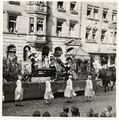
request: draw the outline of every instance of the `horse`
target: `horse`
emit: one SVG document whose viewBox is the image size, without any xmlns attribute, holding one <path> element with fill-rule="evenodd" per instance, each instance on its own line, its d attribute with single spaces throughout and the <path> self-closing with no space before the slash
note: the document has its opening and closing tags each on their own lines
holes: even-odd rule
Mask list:
<svg viewBox="0 0 119 120">
<path fill-rule="evenodd" d="M 112 68 L 114 69 L 110 68 L 106 68 L 108 69 L 101 68 L 103 69 L 100 69 L 98 74 L 98 78 L 101 78 L 102 79 L 103 87 L 104 87 L 104 91 L 107 92 L 107 90 L 110 91 L 108 90 L 113 90 L 114 84 L 115 86 L 116 78 L 116 69 Z M 112 84 L 111 85 L 111 83 L 112 83 Z"/>
</svg>

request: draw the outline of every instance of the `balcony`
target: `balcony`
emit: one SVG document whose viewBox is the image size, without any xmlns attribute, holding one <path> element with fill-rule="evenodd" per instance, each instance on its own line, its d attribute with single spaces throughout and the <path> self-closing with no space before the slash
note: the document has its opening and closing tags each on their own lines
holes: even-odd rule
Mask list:
<svg viewBox="0 0 119 120">
<path fill-rule="evenodd" d="M 46 36 L 44 35 L 39 35 L 33 34 L 29 34 L 27 37 L 27 42 L 30 43 L 46 43 Z"/>
<path fill-rule="evenodd" d="M 27 13 L 32 14 L 38 13 L 36 14 L 42 14 L 46 15 L 47 13 L 47 7 L 46 6 L 32 5 L 27 5 Z"/>
</svg>

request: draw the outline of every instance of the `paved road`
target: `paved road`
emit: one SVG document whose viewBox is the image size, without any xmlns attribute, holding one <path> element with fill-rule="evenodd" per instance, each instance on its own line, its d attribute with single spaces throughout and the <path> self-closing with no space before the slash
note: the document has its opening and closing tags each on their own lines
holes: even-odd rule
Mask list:
<svg viewBox="0 0 119 120">
<path fill-rule="evenodd" d="M 86 110 L 90 108 L 90 107 L 94 109 L 97 112 L 103 111 L 104 110 L 104 106 L 109 105 L 111 105 L 113 108 L 113 112 L 116 113 L 116 108 L 115 104 L 116 98 L 116 94 L 115 90 L 113 91 L 107 92 L 109 93 L 104 93 L 102 90 L 98 89 L 94 100 L 91 102 L 87 102 L 85 101 L 85 97 L 82 95 L 80 95 L 74 98 L 73 103 L 66 103 L 66 99 L 64 97 L 60 98 L 55 98 L 52 102 L 52 104 L 48 105 L 44 104 L 44 100 L 31 100 L 23 101 L 24 107 L 16 107 L 14 106 L 14 102 L 7 103 L 3 103 L 3 116 L 31 116 L 33 112 L 33 111 L 38 110 L 42 113 L 41 114 L 46 111 L 49 111 L 51 114 L 51 116 L 58 117 L 60 113 L 62 110 L 63 106 L 68 106 L 70 109 L 72 106 L 76 106 L 78 107 L 80 111 L 81 117 L 85 117 L 86 115 Z"/>
</svg>

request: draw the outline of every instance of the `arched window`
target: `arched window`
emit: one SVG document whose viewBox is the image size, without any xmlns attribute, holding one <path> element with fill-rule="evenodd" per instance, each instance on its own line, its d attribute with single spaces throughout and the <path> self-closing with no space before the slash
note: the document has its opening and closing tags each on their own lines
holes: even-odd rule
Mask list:
<svg viewBox="0 0 119 120">
<path fill-rule="evenodd" d="M 27 45 L 27 46 L 24 47 L 23 52 L 23 60 L 26 61 L 27 61 L 30 53 L 31 48 Z"/>
<path fill-rule="evenodd" d="M 7 57 L 10 58 L 14 58 L 14 57 L 16 54 L 16 47 L 13 45 L 9 45 L 7 49 Z"/>
<path fill-rule="evenodd" d="M 44 61 L 44 59 L 47 55 L 48 58 L 49 52 L 49 48 L 50 47 L 46 46 L 42 49 L 42 61 Z"/>
<path fill-rule="evenodd" d="M 54 56 L 56 57 L 60 57 L 62 54 L 62 49 L 60 47 L 56 47 L 55 50 Z"/>
</svg>

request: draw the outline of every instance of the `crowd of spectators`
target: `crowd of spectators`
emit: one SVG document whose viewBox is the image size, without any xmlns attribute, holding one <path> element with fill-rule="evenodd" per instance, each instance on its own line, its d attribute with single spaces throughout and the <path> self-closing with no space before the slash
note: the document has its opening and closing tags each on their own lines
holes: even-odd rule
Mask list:
<svg viewBox="0 0 119 120">
<path fill-rule="evenodd" d="M 112 106 L 109 105 L 105 107 L 103 111 L 99 112 L 100 113 L 95 112 L 93 108 L 90 108 L 87 110 L 85 115 L 87 116 L 85 117 L 113 117 L 114 116 L 112 110 Z M 74 106 L 73 106 L 70 108 L 66 106 L 64 106 L 62 111 L 63 112 L 59 113 L 59 117 L 81 117 L 81 114 L 78 107 Z M 34 111 L 32 115 L 34 117 L 52 117 L 51 113 L 48 111 L 47 111 L 42 114 L 41 113 L 40 111 Z"/>
</svg>

